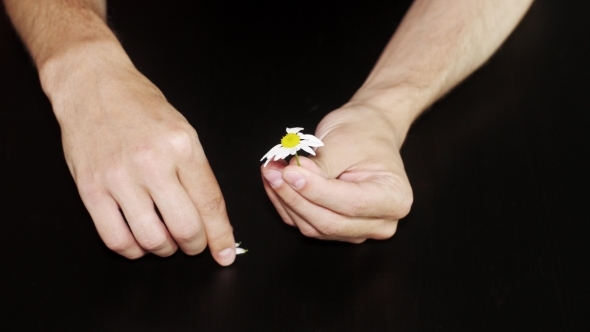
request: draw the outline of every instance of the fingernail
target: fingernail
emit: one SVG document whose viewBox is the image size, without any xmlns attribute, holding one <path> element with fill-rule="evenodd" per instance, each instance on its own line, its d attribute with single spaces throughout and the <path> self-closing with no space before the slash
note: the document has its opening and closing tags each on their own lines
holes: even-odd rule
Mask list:
<svg viewBox="0 0 590 332">
<path fill-rule="evenodd" d="M 225 266 L 231 265 L 235 259 L 235 249 L 233 248 L 226 248 L 219 252 L 218 253 L 218 261 L 220 265 Z"/>
<path fill-rule="evenodd" d="M 305 179 L 302 174 L 298 172 L 290 171 L 285 173 L 284 177 L 287 183 L 289 183 L 294 189 L 298 189 L 302 188 L 305 184 Z"/>
<path fill-rule="evenodd" d="M 263 171 L 263 175 L 268 182 L 269 182 L 271 186 L 276 188 L 276 187 L 280 186 L 283 182 L 281 172 L 274 170 Z"/>
<path fill-rule="evenodd" d="M 219 252 L 219 256 L 222 257 L 229 257 L 230 254 L 231 256 L 232 251 L 236 251 L 234 249 L 230 248 L 227 248 L 223 249 L 223 250 Z"/>
</svg>

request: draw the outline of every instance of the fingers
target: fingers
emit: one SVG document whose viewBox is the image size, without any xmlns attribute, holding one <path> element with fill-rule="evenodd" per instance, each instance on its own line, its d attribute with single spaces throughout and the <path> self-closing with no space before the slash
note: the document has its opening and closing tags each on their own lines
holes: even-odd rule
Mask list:
<svg viewBox="0 0 590 332">
<path fill-rule="evenodd" d="M 136 259 L 141 257 L 147 252 L 137 242 L 119 211 L 117 202 L 106 192 L 89 191 L 85 188 L 80 188 L 81 197 L 93 220 L 98 231 L 99 235 L 108 248 L 129 259 Z"/>
<path fill-rule="evenodd" d="M 182 185 L 185 189 L 194 205 L 201 219 L 206 235 L 208 245 L 214 258 L 220 265 L 225 266 L 230 265 L 235 259 L 235 240 L 233 235 L 233 231 L 226 212 L 225 203 L 220 189 L 212 171 L 205 159 L 204 161 L 192 161 L 179 168 L 178 172 L 178 176 Z"/>
<path fill-rule="evenodd" d="M 153 180 L 149 192 L 141 186 L 125 185 L 121 184 L 111 192 L 98 193 L 98 190 L 81 190 L 81 195 L 95 223 L 100 236 L 110 249 L 128 258 L 138 258 L 149 252 L 165 257 L 173 254 L 177 249 L 177 243 L 186 254 L 194 255 L 203 251 L 207 245 L 209 235 L 209 244 L 214 257 L 221 265 L 230 265 L 235 258 L 235 243 L 226 213 L 223 198 L 211 171 L 207 168 L 206 176 L 193 176 L 184 172 L 166 179 Z M 155 210 L 154 202 L 158 208 L 165 224 L 160 219 Z M 118 208 L 120 206 L 126 219 L 126 223 Z M 183 184 L 178 180 L 182 176 Z"/>
<path fill-rule="evenodd" d="M 303 234 L 309 237 L 324 238 L 324 236 L 313 226 L 292 210 L 283 202 L 281 198 L 274 190 L 271 186 L 279 186 L 283 184 L 283 182 L 281 171 L 286 165 L 286 161 L 282 160 L 277 162 L 273 162 L 271 166 L 267 169 L 264 165 L 261 169 L 263 176 L 263 184 L 269 198 L 284 222 L 291 226 L 297 227 L 301 232 Z"/>
<path fill-rule="evenodd" d="M 176 251 L 178 247 L 165 226 L 157 215 L 153 201 L 147 191 L 140 187 L 126 186 L 124 192 L 112 193 L 114 197 L 121 207 L 130 228 L 135 238 L 142 248 L 159 256 L 166 257 L 171 255 Z"/>
<path fill-rule="evenodd" d="M 409 204 L 405 203 L 406 198 L 411 196 L 406 193 L 410 188 L 390 174 L 381 177 L 377 172 L 373 172 L 372 177 L 368 180 L 355 182 L 345 181 L 338 179 L 328 179 L 303 167 L 287 166 L 282 173 L 283 178 L 289 186 L 308 200 L 328 209 L 347 216 L 379 218 L 395 220 L 402 218 L 409 212 Z"/>
<path fill-rule="evenodd" d="M 291 226 L 296 226 L 295 224 L 287 212 L 287 211 L 280 198 L 274 191 L 271 187 L 269 183 L 270 182 L 274 181 L 274 178 L 281 178 L 282 181 L 282 176 L 280 172 L 272 170 L 274 171 L 269 171 L 264 173 L 263 181 L 263 185 L 266 192 L 269 198 L 284 222 Z"/>
<path fill-rule="evenodd" d="M 179 246 L 186 254 L 193 255 L 200 253 L 209 245 L 214 258 L 222 265 L 229 265 L 235 260 L 235 243 L 225 208 L 225 204 L 216 180 L 201 152 L 202 158 L 197 158 L 195 152 L 184 158 L 178 158 L 171 165 L 178 165 L 178 169 L 164 165 L 144 165 L 143 169 L 131 173 L 125 169 L 107 172 L 109 176 L 94 178 L 88 175 L 78 177 L 77 183 L 81 194 L 103 240 L 109 248 L 128 258 L 138 258 L 148 252 L 164 257 L 172 255 Z M 156 210 L 156 205 L 161 215 L 161 219 Z"/>
<path fill-rule="evenodd" d="M 333 211 L 317 205 L 311 202 L 299 194 L 288 185 L 284 184 L 274 189 L 283 202 L 287 205 L 289 210 L 291 210 L 314 227 L 321 235 L 311 232 L 307 234 L 302 230 L 305 236 L 344 240 L 362 238 L 383 239 L 391 237 L 394 233 L 396 229 L 396 222 L 379 218 L 368 218 L 344 216 Z M 294 218 L 294 222 L 299 224 L 297 218 Z"/>
<path fill-rule="evenodd" d="M 266 179 L 265 184 L 279 198 L 273 202 L 285 222 L 297 225 L 303 234 L 310 237 L 359 243 L 367 238 L 382 239 L 391 237 L 395 232 L 398 222 L 379 218 L 366 218 L 355 216 L 346 216 L 317 204 L 305 198 L 287 184 L 276 177 L 276 173 L 281 169 L 280 165 L 272 163 L 262 169 L 263 175 Z M 285 172 L 292 166 L 282 167 L 283 179 Z"/>
<path fill-rule="evenodd" d="M 303 235 L 310 237 L 321 239 L 340 240 L 345 242 L 345 238 L 337 238 L 326 236 L 304 219 L 284 203 L 281 198 L 274 190 L 269 183 L 276 183 L 275 177 L 283 178 L 280 172 L 273 170 L 266 171 L 264 170 L 263 184 L 269 198 L 284 222 L 291 226 L 297 227 Z"/>
<path fill-rule="evenodd" d="M 87 192 L 87 206 L 103 238 L 109 247 L 127 257 L 139 257 L 147 251 L 163 256 L 169 256 L 179 248 L 191 255 L 201 252 L 209 244 L 214 258 L 222 265 L 230 265 L 235 257 L 235 243 L 226 213 L 223 197 L 198 141 L 197 134 L 184 117 L 167 102 L 160 91 L 140 73 L 126 66 L 113 77 L 114 70 L 99 76 L 101 84 L 83 84 L 77 91 L 85 92 L 71 95 L 73 102 L 58 106 L 66 108 L 63 112 L 73 115 L 61 123 L 66 159 L 81 192 Z M 119 213 L 118 206 L 122 209 L 124 217 Z"/>
<path fill-rule="evenodd" d="M 169 232 L 185 254 L 194 255 L 201 253 L 207 246 L 207 241 L 200 217 L 195 206 L 175 175 L 163 182 L 161 187 L 150 190 L 151 195 L 163 218 Z"/>
</svg>

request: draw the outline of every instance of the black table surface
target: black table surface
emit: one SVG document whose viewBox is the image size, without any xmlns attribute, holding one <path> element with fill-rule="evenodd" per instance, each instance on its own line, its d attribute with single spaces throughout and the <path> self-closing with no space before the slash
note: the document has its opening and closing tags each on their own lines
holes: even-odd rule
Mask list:
<svg viewBox="0 0 590 332">
<path fill-rule="evenodd" d="M 411 331 L 580 331 L 589 328 L 588 172 L 590 88 L 589 2 L 538 0 L 500 50 L 480 69 L 422 116 L 413 126 L 401 152 L 416 197 L 410 214 L 402 220 L 394 238 L 354 245 L 308 239 L 281 221 L 262 188 L 259 159 L 289 127 L 300 126 L 311 132 L 323 116 L 347 101 L 365 78 L 411 1 L 301 2 L 234 3 L 223 1 L 119 1 L 109 1 L 109 20 L 137 67 L 163 91 L 171 103 L 184 114 L 197 130 L 223 192 L 236 237 L 249 251 L 229 267 L 219 267 L 207 251 L 192 258 L 179 252 L 168 258 L 149 256 L 130 262 L 104 247 L 80 199 L 63 158 L 59 127 L 40 87 L 36 71 L 4 14 L 0 19 L 0 191 L 0 330 L 5 331 Z"/>
</svg>

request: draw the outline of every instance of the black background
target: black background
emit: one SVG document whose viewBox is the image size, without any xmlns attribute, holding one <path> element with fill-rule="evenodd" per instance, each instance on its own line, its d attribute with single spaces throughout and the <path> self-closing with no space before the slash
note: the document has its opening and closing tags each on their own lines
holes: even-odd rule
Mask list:
<svg viewBox="0 0 590 332">
<path fill-rule="evenodd" d="M 180 253 L 166 259 L 150 256 L 131 262 L 111 252 L 101 243 L 64 162 L 59 128 L 39 84 L 35 69 L 4 14 L 0 19 L 0 233 L 0 329 L 5 331 L 46 330 L 91 331 L 460 331 L 582 331 L 589 327 L 588 177 L 590 44 L 588 40 L 590 7 L 586 1 L 536 1 L 521 24 L 498 52 L 478 71 L 423 115 L 412 128 L 401 153 L 416 197 L 410 215 L 402 221 L 393 239 L 356 245 L 309 240 L 282 222 L 265 195 L 260 179 L 259 159 L 289 127 L 300 126 L 311 132 L 324 115 L 346 102 L 362 83 L 411 2 L 407 1 L 311 1 L 252 3 L 132 0 L 109 1 L 109 20 L 138 69 L 151 79 L 196 129 L 223 191 L 236 236 L 250 252 L 225 269 L 217 265 L 208 252 L 192 258 Z"/>
</svg>

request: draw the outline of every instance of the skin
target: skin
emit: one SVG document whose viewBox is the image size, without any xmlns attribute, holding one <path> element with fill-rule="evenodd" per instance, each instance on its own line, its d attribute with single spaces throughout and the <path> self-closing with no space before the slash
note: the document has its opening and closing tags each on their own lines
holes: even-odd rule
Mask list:
<svg viewBox="0 0 590 332">
<path fill-rule="evenodd" d="M 387 239 L 394 235 L 399 220 L 409 213 L 413 200 L 412 191 L 399 152 L 412 122 L 426 109 L 486 61 L 508 36 L 530 7 L 532 0 L 456 0 L 450 1 L 416 0 L 411 7 L 365 82 L 347 104 L 327 115 L 318 126 L 315 134 L 326 146 L 317 149 L 317 156 L 308 158 L 300 157 L 301 167 L 292 158 L 289 164 L 283 161 L 273 161 L 261 169 L 266 192 L 282 218 L 287 224 L 298 227 L 302 234 L 314 238 L 359 243 L 369 239 Z"/>
<path fill-rule="evenodd" d="M 137 70 L 105 22 L 106 4 L 105 0 L 4 0 L 6 10 L 37 66 L 42 87 L 49 99 L 61 127 L 65 158 L 83 200 L 103 241 L 112 250 L 133 260 L 149 252 L 167 257 L 179 249 L 190 255 L 198 254 L 208 246 L 215 260 L 221 265 L 230 265 L 235 259 L 235 242 L 222 195 L 195 131 L 181 114 L 170 105 L 157 87 Z M 412 202 L 412 192 L 399 152 L 410 125 L 420 113 L 483 63 L 498 47 L 515 27 L 530 5 L 531 0 L 464 0 L 444 1 L 416 0 L 364 84 L 347 104 L 327 115 L 318 126 L 316 134 L 325 144 L 314 158 L 301 157 L 302 168 L 276 161 L 261 169 L 267 193 L 285 222 L 298 227 L 304 235 L 316 238 L 360 243 L 368 239 L 387 239 L 395 233 L 398 220 L 409 212 Z M 157 217 L 156 205 L 163 218 Z"/>
<path fill-rule="evenodd" d="M 30 52 L 38 70 L 42 86 L 51 103 L 61 128 L 65 158 L 83 201 L 91 216 L 101 238 L 110 249 L 130 259 L 138 258 L 149 252 L 162 256 L 172 255 L 179 247 L 188 255 L 200 254 L 208 245 L 215 260 L 221 265 L 229 265 L 235 260 L 235 242 L 222 195 L 195 131 L 181 114 L 170 105 L 158 88 L 137 70 L 105 22 L 106 2 L 97 0 L 5 0 L 6 9 L 13 23 Z M 163 222 L 158 216 L 155 205 L 163 217 Z"/>
</svg>

